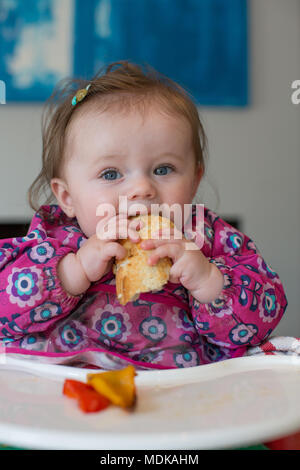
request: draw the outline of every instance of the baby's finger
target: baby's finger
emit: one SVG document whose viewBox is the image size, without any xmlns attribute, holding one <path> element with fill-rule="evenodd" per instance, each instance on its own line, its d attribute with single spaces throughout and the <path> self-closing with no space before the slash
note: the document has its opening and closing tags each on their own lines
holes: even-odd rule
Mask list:
<svg viewBox="0 0 300 470">
<path fill-rule="evenodd" d="M 176 284 L 180 284 L 180 278 L 178 276 L 170 275 L 169 278 L 169 282 Z"/>
<path fill-rule="evenodd" d="M 125 257 L 127 252 L 127 250 L 121 245 L 117 242 L 110 242 L 106 244 L 105 244 L 102 250 L 101 251 L 101 260 L 106 262 L 110 260 L 111 258 L 116 257 L 117 259 L 121 259 Z"/>
<path fill-rule="evenodd" d="M 174 283 L 180 283 L 181 272 L 182 271 L 178 269 L 178 263 L 175 264 L 174 263 L 170 270 L 169 277 L 169 282 Z"/>
<path fill-rule="evenodd" d="M 168 244 L 170 243 L 159 246 L 158 248 L 157 248 L 149 255 L 148 260 L 148 264 L 153 265 L 155 265 L 161 258 L 168 257 L 175 263 L 178 260 L 182 253 L 182 251 L 181 247 L 177 244 Z"/>
<path fill-rule="evenodd" d="M 182 243 L 182 241 L 180 240 L 170 239 L 166 241 L 166 239 L 160 239 L 158 240 L 154 239 L 150 239 L 148 240 L 143 240 L 140 245 L 141 248 L 145 250 L 152 249 L 153 249 L 160 246 L 168 244 L 170 245 L 173 244 L 181 245 Z"/>
</svg>

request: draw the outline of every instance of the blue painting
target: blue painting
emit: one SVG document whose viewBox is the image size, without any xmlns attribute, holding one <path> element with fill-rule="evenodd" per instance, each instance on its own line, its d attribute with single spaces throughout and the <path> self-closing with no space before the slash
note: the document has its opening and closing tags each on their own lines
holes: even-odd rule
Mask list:
<svg viewBox="0 0 300 470">
<path fill-rule="evenodd" d="M 130 60 L 142 65 L 147 63 L 179 83 L 190 92 L 197 104 L 204 106 L 246 106 L 248 102 L 248 55 L 247 0 L 0 0 L 0 78 L 6 85 L 6 102 L 38 102 L 46 100 L 50 95 L 57 81 L 67 76 L 89 77 L 111 61 Z"/>
<path fill-rule="evenodd" d="M 73 16 L 74 0 L 0 0 L 0 79 L 6 83 L 6 103 L 17 101 L 44 101 L 51 94 L 53 87 L 57 81 L 73 72 L 73 48 L 74 23 Z"/>
</svg>

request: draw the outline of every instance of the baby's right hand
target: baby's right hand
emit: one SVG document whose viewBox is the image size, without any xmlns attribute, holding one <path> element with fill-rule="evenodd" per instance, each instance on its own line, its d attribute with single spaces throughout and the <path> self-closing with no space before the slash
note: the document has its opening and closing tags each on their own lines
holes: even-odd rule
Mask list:
<svg viewBox="0 0 300 470">
<path fill-rule="evenodd" d="M 86 291 L 92 282 L 96 282 L 111 270 L 115 258 L 120 259 L 126 256 L 126 250 L 117 240 L 124 238 L 128 235 L 132 242 L 136 242 L 141 241 L 135 229 L 139 228 L 135 222 L 129 221 L 126 214 L 119 214 L 109 219 L 102 220 L 100 225 L 97 226 L 97 234 L 92 235 L 90 238 L 86 240 L 76 254 L 73 253 L 65 256 L 59 264 L 58 269 L 58 273 L 62 283 L 66 291 L 73 295 L 78 295 Z M 113 230 L 115 226 L 117 230 Z M 99 236 L 103 237 L 101 240 Z"/>
</svg>

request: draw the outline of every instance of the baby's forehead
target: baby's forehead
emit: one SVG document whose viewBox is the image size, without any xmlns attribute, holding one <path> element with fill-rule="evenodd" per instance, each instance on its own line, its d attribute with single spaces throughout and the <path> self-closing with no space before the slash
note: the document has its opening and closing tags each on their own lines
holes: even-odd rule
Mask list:
<svg viewBox="0 0 300 470">
<path fill-rule="evenodd" d="M 90 101 L 89 106 L 81 107 L 73 118 L 66 134 L 64 142 L 63 169 L 72 161 L 76 164 L 76 162 L 84 163 L 88 166 L 102 155 L 123 155 L 132 154 L 148 155 L 155 158 L 161 154 L 187 155 L 193 148 L 193 133 L 191 123 L 183 116 L 152 103 L 148 103 L 146 107 L 132 106 L 127 108 L 118 106 L 117 102 L 104 105 Z"/>
<path fill-rule="evenodd" d="M 99 99 L 95 98 L 79 108 L 72 117 L 66 130 L 66 137 L 75 136 L 78 132 L 86 123 L 96 120 L 100 117 L 107 116 L 125 117 L 129 115 L 136 114 L 143 122 L 148 117 L 157 114 L 169 120 L 184 122 L 187 127 L 191 130 L 191 125 L 185 117 L 179 114 L 177 110 L 170 103 L 165 105 L 164 101 L 154 96 L 152 98 L 148 96 L 131 95 L 125 93 L 109 97 L 108 95 Z"/>
</svg>

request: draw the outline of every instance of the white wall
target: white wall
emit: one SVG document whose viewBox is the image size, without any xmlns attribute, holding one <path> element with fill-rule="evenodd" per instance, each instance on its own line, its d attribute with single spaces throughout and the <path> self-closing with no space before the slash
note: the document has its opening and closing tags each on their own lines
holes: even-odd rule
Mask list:
<svg viewBox="0 0 300 470">
<path fill-rule="evenodd" d="M 199 194 L 208 207 L 225 216 L 238 215 L 243 219 L 243 231 L 254 240 L 267 261 L 279 274 L 286 288 L 289 304 L 285 317 L 277 328 L 275 334 L 300 336 L 300 307 L 298 296 L 300 273 L 300 251 L 299 247 L 300 215 L 300 105 L 293 105 L 291 101 L 291 83 L 300 77 L 300 0 L 249 0 L 250 26 L 250 65 L 251 105 L 245 109 L 235 109 L 205 108 L 200 110 L 209 140 L 210 159 L 207 176 L 201 185 Z M 0 158 L 0 218 L 5 220 L 30 218 L 32 213 L 27 204 L 26 191 L 40 168 L 41 143 L 40 130 L 41 106 L 14 106 L 9 104 L 0 106 L 0 137 L 1 141 Z M 216 190 L 220 197 L 220 205 L 217 201 Z"/>
</svg>

